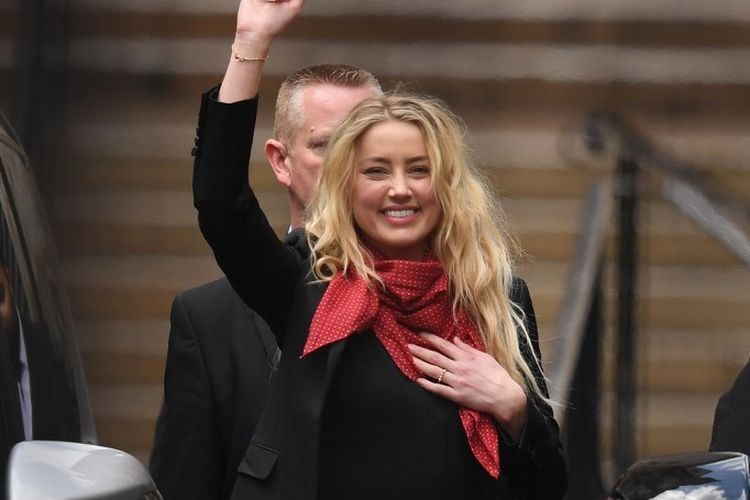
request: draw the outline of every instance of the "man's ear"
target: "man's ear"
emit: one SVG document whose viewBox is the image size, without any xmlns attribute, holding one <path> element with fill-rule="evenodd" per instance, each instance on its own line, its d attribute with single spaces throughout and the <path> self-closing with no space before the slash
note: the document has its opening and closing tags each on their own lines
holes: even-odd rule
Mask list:
<svg viewBox="0 0 750 500">
<path fill-rule="evenodd" d="M 265 144 L 265 153 L 267 160 L 271 166 L 279 183 L 288 188 L 291 184 L 291 177 L 288 165 L 286 160 L 288 155 L 286 147 L 279 141 L 275 139 L 268 139 Z"/>
</svg>

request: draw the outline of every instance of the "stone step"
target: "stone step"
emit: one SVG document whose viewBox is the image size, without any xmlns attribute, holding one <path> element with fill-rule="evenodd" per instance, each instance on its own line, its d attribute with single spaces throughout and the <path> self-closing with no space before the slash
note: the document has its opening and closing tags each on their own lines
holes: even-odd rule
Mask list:
<svg viewBox="0 0 750 500">
<path fill-rule="evenodd" d="M 141 320 L 162 320 L 169 317 L 170 306 L 176 294 L 183 290 L 183 288 L 164 289 L 125 289 L 109 287 L 105 284 L 98 287 L 67 287 L 73 315 L 78 320 L 88 321 L 136 319 Z M 197 280 L 194 285 L 201 284 Z"/>
<path fill-rule="evenodd" d="M 642 324 L 637 337 L 639 354 L 657 366 L 661 364 L 675 366 L 681 362 L 725 364 L 734 367 L 744 364 L 750 356 L 750 337 L 748 324 L 733 328 L 710 327 L 703 329 L 666 329 Z M 160 318 L 148 319 L 136 319 L 130 318 L 114 319 L 102 318 L 77 321 L 75 328 L 82 354 L 93 356 L 98 353 L 109 353 L 115 355 L 127 355 L 162 356 L 166 355 L 169 326 L 169 314 Z M 605 365 L 612 363 L 614 352 L 614 324 L 605 327 L 602 352 Z M 554 346 L 555 339 L 552 334 L 546 334 L 544 342 L 544 354 L 548 356 Z M 540 316 L 540 327 L 549 333 L 554 327 L 553 323 Z M 698 370 L 696 376 L 702 375 L 703 371 Z M 640 371 L 648 374 L 649 369 Z"/>
<path fill-rule="evenodd" d="M 735 347 L 734 356 L 712 359 L 709 355 L 718 349 L 701 353 L 694 349 L 687 353 L 685 359 L 673 359 L 661 360 L 653 349 L 639 351 L 640 360 L 637 364 L 638 386 L 640 392 L 667 392 L 675 394 L 705 394 L 717 397 L 728 389 L 750 356 L 750 343 L 746 340 L 750 332 L 743 331 L 744 340 L 736 343 L 724 342 Z M 98 348 L 94 350 L 89 346 L 82 348 L 85 372 L 89 384 L 140 384 L 159 385 L 163 383 L 168 327 L 150 332 L 164 342 L 159 353 L 123 352 L 117 345 L 109 346 L 106 340 L 100 340 Z M 617 369 L 610 352 L 604 361 L 603 383 L 608 387 L 612 387 Z M 720 343 L 725 336 L 723 332 L 713 332 L 714 343 Z M 641 332 L 642 336 L 659 337 L 661 332 Z M 669 343 L 665 348 L 672 349 L 678 344 Z M 682 335 L 689 338 L 696 337 L 689 332 Z M 109 334 L 101 331 L 101 336 L 108 338 Z M 650 343 L 665 343 L 662 341 L 651 341 Z"/>
<path fill-rule="evenodd" d="M 442 97 L 464 117 L 486 115 L 488 110 L 499 110 L 491 115 L 495 120 L 505 113 L 520 110 L 535 110 L 541 116 L 554 116 L 560 112 L 580 112 L 604 109 L 672 119 L 676 127 L 683 120 L 746 119 L 742 111 L 750 98 L 749 86 L 727 83 L 703 83 L 699 85 L 676 82 L 667 83 L 645 82 L 624 84 L 571 81 L 515 80 L 487 80 L 468 75 L 453 79 L 445 76 L 396 78 L 378 74 L 386 89 L 408 80 L 409 88 Z M 95 116 L 100 122 L 109 110 L 115 118 L 132 105 L 134 112 L 147 109 L 151 104 L 163 114 L 150 114 L 157 123 L 164 118 L 177 116 L 192 124 L 195 120 L 201 93 L 221 82 L 221 73 L 199 74 L 137 74 L 117 70 L 79 69 L 69 75 L 69 85 L 82 91 L 70 94 L 71 113 Z M 260 116 L 269 116 L 283 75 L 265 71 L 260 90 Z M 121 103 L 128 105 L 116 106 L 112 104 Z"/>
<path fill-rule="evenodd" d="M 86 378 L 88 384 L 151 384 L 160 386 L 163 382 L 166 360 L 164 355 L 123 354 L 104 352 L 98 352 L 91 354 L 86 354 L 82 356 Z"/>
<path fill-rule="evenodd" d="M 742 266 L 719 267 L 715 268 L 705 267 L 653 266 L 643 265 L 640 270 L 639 280 L 637 284 L 639 292 L 649 298 L 691 299 L 701 297 L 742 301 L 750 300 L 750 270 Z M 524 278 L 530 285 L 532 292 L 548 296 L 558 296 L 562 293 L 561 284 L 566 282 L 568 267 L 566 263 L 537 262 L 518 266 L 518 275 Z M 604 270 L 606 277 L 612 277 L 615 270 L 614 264 Z"/>
<path fill-rule="evenodd" d="M 660 297 L 642 298 L 638 301 L 639 323 L 650 328 L 665 329 L 703 330 L 714 328 L 721 330 L 745 328 L 750 322 L 750 312 L 746 301 L 733 298 L 703 297 Z M 80 321 L 136 319 L 141 320 L 162 320 L 168 317 L 172 299 L 185 287 L 165 288 L 120 288 L 102 284 L 98 286 L 67 286 L 74 316 Z M 541 326 L 542 341 L 554 343 L 552 339 L 560 307 L 560 299 L 557 293 L 548 294 L 537 290 L 531 281 L 531 288 L 538 319 Z M 612 317 L 614 306 L 608 303 L 608 317 Z M 191 286 L 195 286 L 203 282 L 196 280 Z"/>
<path fill-rule="evenodd" d="M 690 331 L 715 329 L 718 331 L 744 329 L 750 322 L 750 314 L 747 310 L 747 302 L 743 300 L 724 299 L 705 296 L 700 298 L 676 297 L 641 297 L 635 304 L 639 330 L 652 329 L 664 329 Z M 555 329 L 561 309 L 560 296 L 555 293 L 546 293 L 535 285 L 534 281 L 526 279 L 530 286 L 537 318 L 540 325 L 540 336 L 543 344 L 549 344 L 547 352 L 554 348 L 555 338 Z M 605 310 L 605 317 L 613 321 L 615 317 L 615 304 L 613 300 L 608 300 Z"/>
<path fill-rule="evenodd" d="M 163 318 L 155 320 L 136 320 L 130 319 L 94 321 L 79 321 L 75 323 L 75 329 L 81 353 L 85 356 L 93 356 L 100 353 L 109 353 L 119 355 L 165 356 L 167 351 L 168 335 L 170 325 L 168 315 Z"/>
<path fill-rule="evenodd" d="M 400 43 L 352 41 L 345 44 L 307 39 L 280 39 L 273 44 L 274 56 L 265 64 L 269 74 L 286 74 L 302 66 L 333 61 L 362 66 L 380 76 L 406 79 L 434 77 L 459 79 L 471 75 L 472 79 L 493 80 L 537 80 L 559 82 L 586 82 L 726 84 L 747 84 L 750 80 L 750 71 L 746 64 L 750 50 L 746 48 L 711 49 L 697 48 L 664 48 L 624 47 L 611 44 L 591 45 L 569 44 L 524 44 L 475 42 L 437 43 Z M 75 39 L 70 42 L 69 57 L 71 67 L 75 70 L 113 71 L 139 74 L 221 74 L 225 68 L 229 54 L 227 38 L 223 37 L 217 39 L 169 38 L 128 39 L 96 38 Z"/>
<path fill-rule="evenodd" d="M 55 222 L 63 224 L 118 224 L 170 228 L 181 227 L 194 228 L 197 224 L 197 216 L 192 204 L 192 194 L 186 191 L 145 190 L 134 191 L 105 191 L 60 195 L 55 202 Z M 510 229 L 517 234 L 535 233 L 558 234 L 577 234 L 580 229 L 582 204 L 581 199 L 525 198 L 503 199 L 502 205 L 510 224 Z M 689 219 L 667 202 L 654 201 L 646 203 L 640 214 L 640 227 L 644 234 L 686 236 L 695 236 L 701 233 Z M 282 227 L 288 223 L 286 194 L 278 190 L 257 192 L 257 196 L 272 225 Z"/>
<path fill-rule="evenodd" d="M 750 21 L 750 7 L 742 0 L 724 0 L 720 6 L 707 4 L 698 0 L 663 0 L 656 4 L 647 0 L 635 0 L 628 2 L 611 2 L 603 5 L 595 0 L 542 0 L 512 1 L 499 4 L 491 0 L 473 0 L 471 7 L 446 0 L 415 0 L 407 3 L 396 0 L 385 0 L 369 3 L 352 3 L 345 0 L 328 0 L 324 2 L 315 2 L 305 5 L 303 16 L 330 17 L 339 17 L 352 14 L 374 16 L 380 15 L 449 18 L 460 20 L 489 19 L 542 20 L 553 20 L 581 19 L 593 21 L 622 20 L 648 20 L 721 21 L 734 24 Z M 203 2 L 199 0 L 162 0 L 155 2 L 148 0 L 79 0 L 76 5 L 80 8 L 110 9 L 126 12 L 157 12 L 234 15 L 235 5 L 218 2 Z"/>
<path fill-rule="evenodd" d="M 100 255 L 123 256 L 171 255 L 180 256 L 210 255 L 210 249 L 196 226 L 167 227 L 155 225 L 92 223 L 69 224 L 61 223 L 54 226 L 58 248 L 64 255 L 95 256 Z M 738 263 L 737 258 L 720 244 L 708 236 L 700 235 L 668 235 L 648 234 L 641 236 L 639 250 L 641 257 L 651 264 L 667 266 L 671 265 L 730 266 Z M 521 257 L 522 261 L 557 261 L 570 262 L 576 243 L 576 235 L 568 233 L 525 232 L 515 234 L 525 255 Z M 284 235 L 288 226 L 279 218 L 279 222 L 273 226 L 277 234 Z M 614 255 L 615 238 L 611 237 L 609 245 L 609 255 Z"/>
<path fill-rule="evenodd" d="M 197 227 L 197 215 L 193 206 L 192 193 L 188 191 L 166 191 L 162 190 L 134 191 L 105 191 L 82 193 L 74 193 L 57 196 L 54 213 L 56 221 L 78 223 L 134 224 L 164 227 Z M 257 196 L 272 222 L 287 210 L 287 199 L 280 193 L 258 192 Z M 288 222 L 288 216 L 284 219 Z"/>
<path fill-rule="evenodd" d="M 636 408 L 636 430 L 635 435 L 638 457 L 644 457 L 696 451 L 707 451 L 709 445 L 714 413 L 718 397 L 713 395 L 672 394 L 668 393 L 651 393 L 640 396 Z M 602 441 L 604 456 L 610 455 L 612 447 L 612 413 L 606 410 L 603 414 L 602 429 Z M 607 408 L 611 409 L 610 403 L 606 402 Z"/>
<path fill-rule="evenodd" d="M 588 44 L 612 41 L 629 45 L 707 46 L 718 47 L 747 45 L 750 41 L 745 25 L 736 21 L 708 20 L 698 23 L 677 19 L 589 19 L 572 17 L 566 18 L 457 18 L 439 17 L 424 12 L 409 14 L 386 12 L 376 15 L 353 12 L 346 14 L 326 12 L 310 13 L 306 10 L 285 32 L 284 38 L 335 39 L 340 41 L 357 40 L 384 40 L 407 42 L 440 40 L 445 41 L 468 41 L 475 40 L 504 42 L 508 41 L 530 43 L 560 42 Z M 218 13 L 184 12 L 180 13 L 97 8 L 93 9 L 77 9 L 72 17 L 71 35 L 75 38 L 106 36 L 118 38 L 160 36 L 200 38 L 225 35 L 233 31 L 235 24 L 234 12 Z"/>
<path fill-rule="evenodd" d="M 222 275 L 212 256 L 144 256 L 115 257 L 108 256 L 88 257 L 68 257 L 62 263 L 62 276 L 67 285 L 73 287 L 93 287 L 104 284 L 114 289 L 137 289 L 162 290 L 187 289 L 198 283 L 205 283 Z"/>
<path fill-rule="evenodd" d="M 566 122 L 552 117 L 541 128 L 536 123 L 520 124 L 490 124 L 486 127 L 470 126 L 469 144 L 475 153 L 477 163 L 496 168 L 557 169 L 576 166 L 600 168 L 603 172 L 612 169 L 612 160 L 596 161 L 578 149 L 579 135 L 564 135 Z M 137 163 L 142 158 L 148 158 L 147 166 L 158 161 L 170 165 L 182 162 L 188 170 L 193 162 L 189 155 L 195 134 L 195 119 L 179 123 L 155 123 L 145 126 L 128 123 L 109 123 L 103 122 L 80 123 L 70 129 L 71 154 L 85 165 L 90 165 L 95 157 L 102 166 L 109 161 Z M 693 129 L 678 129 L 668 124 L 645 125 L 646 137 L 651 137 L 663 150 L 670 151 L 676 157 L 709 170 L 749 171 L 750 143 L 747 139 L 748 128 L 735 127 L 721 130 Z M 271 137 L 271 129 L 261 124 L 255 134 L 260 139 L 254 142 L 251 156 L 254 162 L 264 162 L 262 138 Z"/>
<path fill-rule="evenodd" d="M 120 418 L 153 419 L 157 417 L 163 397 L 163 390 L 160 384 L 138 384 L 132 383 L 110 384 L 103 385 L 89 382 L 89 394 L 91 401 L 93 413 L 96 418 Z"/>
<path fill-rule="evenodd" d="M 69 195 L 88 192 L 113 193 L 125 191 L 154 191 L 183 192 L 190 190 L 193 164 L 187 159 L 164 160 L 154 159 L 105 159 L 90 157 L 77 160 L 60 184 Z M 569 198 L 583 198 L 594 183 L 609 174 L 598 168 L 578 168 L 574 166 L 559 168 L 515 168 L 485 165 L 482 170 L 491 174 L 490 180 L 496 193 L 503 198 L 515 199 L 526 198 L 562 199 Z M 714 168 L 699 171 L 707 186 L 736 199 L 750 199 L 750 169 L 745 170 Z M 271 169 L 262 158 L 250 165 L 250 181 L 255 191 L 283 194 L 284 190 L 278 183 Z M 646 172 L 643 177 L 643 195 L 649 199 L 660 198 L 660 177 Z"/>
<path fill-rule="evenodd" d="M 140 256 L 69 256 L 62 262 L 62 275 L 67 285 L 74 287 L 93 287 L 103 284 L 113 288 L 130 289 L 171 289 L 190 286 L 213 279 L 220 272 L 212 256 L 165 256 L 144 255 Z M 726 267 L 668 266 L 642 265 L 639 282 L 640 290 L 647 298 L 692 299 L 707 297 L 741 302 L 750 300 L 750 270 L 739 265 Z M 557 298 L 562 292 L 562 286 L 566 281 L 569 265 L 565 262 L 535 262 L 518 265 L 517 273 L 529 282 L 534 293 Z M 610 276 L 615 270 L 614 265 L 604 271 Z"/>
<path fill-rule="evenodd" d="M 145 165 L 131 169 L 126 166 L 142 162 L 134 160 L 98 160 L 90 159 L 73 169 L 67 184 L 77 183 L 76 188 L 99 189 L 103 191 L 114 189 L 174 188 L 188 186 L 191 170 L 187 161 L 166 162 L 163 164 L 157 160 L 147 161 Z M 605 174 L 598 170 L 574 169 L 521 169 L 485 167 L 486 171 L 492 174 L 492 180 L 498 193 L 507 197 L 542 196 L 565 197 L 583 195 L 595 179 L 600 178 Z M 711 185 L 735 198 L 742 198 L 750 195 L 750 171 L 740 171 L 723 169 L 704 175 Z M 252 182 L 256 190 L 280 191 L 279 187 L 266 165 L 255 165 L 252 169 Z M 656 196 L 657 186 L 651 180 L 645 179 L 643 188 L 652 192 L 652 196 Z M 76 198 L 82 195 L 72 191 L 66 198 Z M 93 166 L 94 163 L 108 165 L 112 167 Z M 175 196 L 175 192 L 168 195 Z"/>
<path fill-rule="evenodd" d="M 704 330 L 669 330 L 649 329 L 638 334 L 638 352 L 655 365 L 663 364 L 692 363 L 724 363 L 735 367 L 744 365 L 750 357 L 750 324 L 746 326 L 734 329 L 711 328 Z M 610 347 L 605 353 L 605 359 L 615 350 Z M 705 375 L 703 371 L 697 370 L 696 376 Z M 737 375 L 738 370 L 732 374 L 732 378 Z"/>
<path fill-rule="evenodd" d="M 586 111 L 605 109 L 624 112 L 642 133 L 657 137 L 704 132 L 713 137 L 730 137 L 750 128 L 750 118 L 730 105 L 745 100 L 750 93 L 734 96 L 733 100 L 722 101 L 720 96 L 706 103 L 693 87 L 693 104 L 678 112 L 668 112 L 651 101 L 665 99 L 666 95 L 654 93 L 656 88 L 643 85 L 622 88 L 619 95 L 612 94 L 613 89 L 607 85 L 574 87 L 566 84 L 544 87 L 528 83 L 496 82 L 491 88 L 488 80 L 445 79 L 443 85 L 451 84 L 450 96 L 446 100 L 468 124 L 471 132 L 486 135 L 511 130 L 546 132 L 561 135 L 578 122 Z M 174 127 L 192 125 L 195 121 L 202 92 L 219 84 L 222 75 L 218 74 L 211 80 L 198 76 L 171 77 L 160 86 L 148 83 L 148 78 L 135 75 L 127 83 L 112 81 L 108 88 L 97 89 L 87 96 L 70 96 L 75 105 L 71 127 L 78 139 L 85 132 L 98 127 Z M 258 137 L 267 137 L 273 124 L 274 103 L 280 75 L 263 76 L 258 109 Z M 440 85 L 430 88 L 437 79 L 411 79 L 417 90 L 439 95 L 447 92 Z M 99 86 L 110 83 L 110 75 L 104 73 L 97 75 L 89 74 L 90 84 Z M 669 87 L 672 95 L 679 94 L 680 85 Z M 183 92 L 183 88 L 195 89 L 192 93 Z M 113 97 L 118 96 L 122 98 L 112 104 Z M 480 101 L 475 94 L 484 92 Z M 536 93 L 541 101 L 533 99 Z M 388 89 L 388 79 L 383 84 Z"/>
<path fill-rule="evenodd" d="M 614 87 L 607 85 L 560 83 L 543 85 L 529 81 L 519 83 L 479 79 L 443 78 L 409 78 L 407 87 L 442 96 L 448 93 L 447 101 L 468 123 L 472 129 L 538 129 L 559 132 L 579 119 L 584 111 L 602 109 L 625 112 L 631 120 L 646 127 L 644 131 L 681 133 L 700 130 L 716 135 L 750 128 L 750 119 L 738 109 L 730 107 L 732 102 L 744 100 L 750 93 L 706 96 L 698 90 L 712 87 L 692 87 L 691 102 L 686 102 L 678 109 L 666 110 L 671 97 L 679 96 L 681 87 L 678 82 L 671 83 L 669 90 L 644 83 Z M 71 111 L 71 128 L 98 126 L 145 124 L 168 125 L 190 124 L 195 121 L 201 92 L 220 83 L 221 74 L 195 75 L 165 75 L 161 80 L 143 75 L 132 75 L 126 80 L 118 79 L 109 72 L 72 74 L 72 83 L 92 89 L 85 95 L 72 94 L 69 99 L 76 105 Z M 282 74 L 264 73 L 260 89 L 259 126 L 269 126 L 273 121 L 273 105 Z M 382 83 L 387 90 L 391 84 L 387 76 Z M 706 97 L 712 98 L 704 103 Z"/>
</svg>

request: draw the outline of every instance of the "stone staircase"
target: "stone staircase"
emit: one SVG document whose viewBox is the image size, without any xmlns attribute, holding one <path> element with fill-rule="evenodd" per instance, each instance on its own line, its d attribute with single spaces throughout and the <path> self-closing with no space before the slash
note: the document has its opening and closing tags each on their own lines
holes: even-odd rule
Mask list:
<svg viewBox="0 0 750 500">
<path fill-rule="evenodd" d="M 529 282 L 540 322 L 545 354 L 555 349 L 554 329 L 587 186 L 609 170 L 573 162 L 564 153 L 564 135 L 588 110 L 603 109 L 620 112 L 676 157 L 695 163 L 723 190 L 748 199 L 750 188 L 750 7 L 745 0 L 709 4 L 697 0 L 563 1 L 429 0 L 360 2 L 325 0 L 306 4 L 304 15 L 272 50 L 263 83 L 258 138 L 269 136 L 276 90 L 283 75 L 306 64 L 341 61 L 368 68 L 390 85 L 398 81 L 446 99 L 468 123 L 477 156 L 496 184 L 514 230 L 527 254 L 518 271 Z M 173 0 L 78 0 L 73 2 L 68 140 L 70 161 L 52 215 L 81 342 L 100 441 L 148 457 L 160 401 L 170 302 L 176 293 L 221 275 L 197 229 L 190 194 L 190 157 L 200 92 L 219 81 L 228 57 L 236 2 Z M 639 456 L 707 449 L 715 404 L 750 354 L 750 271 L 653 193 L 658 180 L 649 179 L 650 193 L 641 213 L 642 224 L 639 335 L 639 392 L 637 440 Z M 288 225 L 284 197 L 265 163 L 257 140 L 252 159 L 253 182 L 275 227 L 281 232 Z M 605 345 L 607 387 L 615 370 L 610 339 Z M 610 443 L 608 419 L 604 426 L 606 448 Z"/>
</svg>

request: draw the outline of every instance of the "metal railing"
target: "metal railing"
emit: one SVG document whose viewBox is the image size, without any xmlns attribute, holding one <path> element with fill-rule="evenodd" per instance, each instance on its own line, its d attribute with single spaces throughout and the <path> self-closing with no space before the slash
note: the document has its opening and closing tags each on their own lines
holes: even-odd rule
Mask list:
<svg viewBox="0 0 750 500">
<path fill-rule="evenodd" d="M 556 329 L 557 348 L 550 360 L 549 371 L 551 399 L 564 403 L 554 410 L 563 431 L 570 476 L 569 498 L 578 500 L 599 499 L 604 495 L 600 439 L 601 367 L 600 344 L 603 332 L 603 268 L 615 201 L 618 207 L 617 239 L 616 244 L 617 268 L 617 346 L 615 378 L 613 455 L 616 472 L 621 473 L 635 458 L 635 431 L 634 412 L 636 400 L 635 377 L 637 250 L 637 217 L 640 194 L 639 173 L 644 168 L 659 175 L 662 181 L 662 196 L 745 264 L 750 267 L 750 237 L 745 229 L 734 221 L 739 217 L 747 221 L 750 214 L 749 205 L 719 193 L 698 177 L 696 168 L 672 157 L 648 141 L 621 118 L 612 114 L 592 113 L 586 119 L 578 135 L 590 155 L 616 162 L 615 173 L 592 186 L 584 205 L 580 234 L 569 271 L 564 303 Z"/>
</svg>

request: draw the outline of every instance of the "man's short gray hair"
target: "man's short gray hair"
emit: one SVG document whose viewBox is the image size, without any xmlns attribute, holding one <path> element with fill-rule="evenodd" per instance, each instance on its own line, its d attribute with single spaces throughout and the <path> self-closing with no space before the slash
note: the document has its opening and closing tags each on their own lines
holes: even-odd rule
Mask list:
<svg viewBox="0 0 750 500">
<path fill-rule="evenodd" d="M 275 110 L 274 137 L 280 141 L 288 144 L 292 141 L 295 132 L 303 122 L 302 91 L 308 86 L 316 84 L 328 84 L 336 86 L 356 88 L 367 87 L 372 87 L 377 95 L 382 94 L 382 89 L 376 77 L 368 71 L 352 66 L 340 64 L 326 64 L 305 67 L 288 75 L 282 83 L 277 98 Z"/>
</svg>

